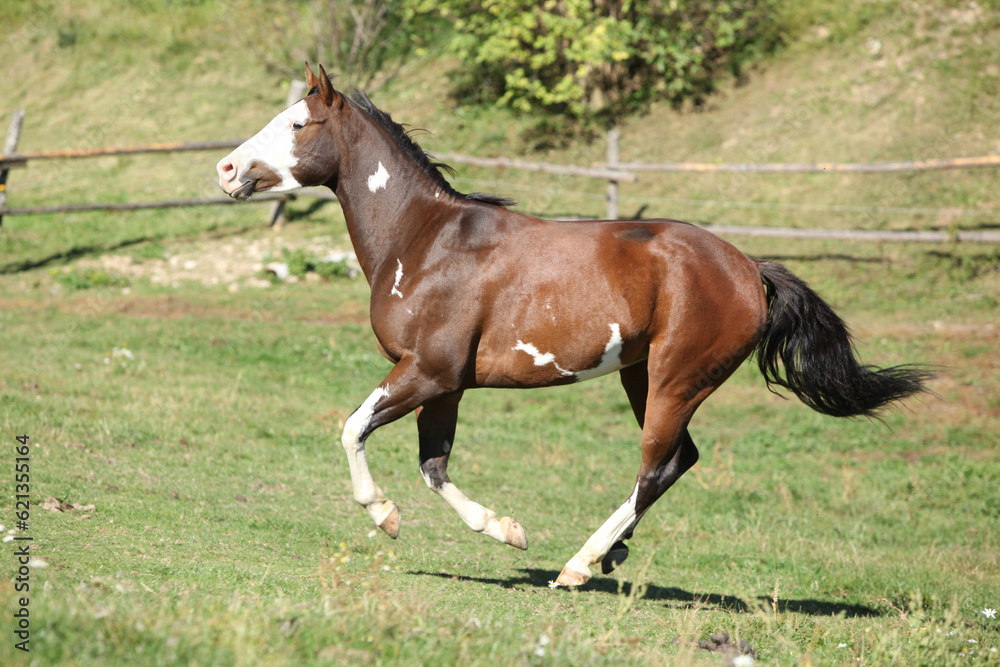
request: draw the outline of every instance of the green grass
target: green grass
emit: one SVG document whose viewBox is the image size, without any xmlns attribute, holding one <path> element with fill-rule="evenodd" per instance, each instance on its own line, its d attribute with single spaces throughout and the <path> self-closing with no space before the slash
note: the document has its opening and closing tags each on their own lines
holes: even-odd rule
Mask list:
<svg viewBox="0 0 1000 667">
<path fill-rule="evenodd" d="M 260 207 L 7 217 L 0 238 L 0 418 L 6 453 L 0 523 L 13 525 L 13 437 L 30 434 L 33 555 L 48 564 L 31 572 L 31 655 L 16 652 L 10 632 L 17 599 L 11 543 L 0 544 L 0 664 L 724 664 L 691 642 L 724 631 L 751 642 L 763 664 L 999 664 L 1000 622 L 980 612 L 1000 606 L 997 318 L 1000 257 L 993 247 L 881 245 L 740 240 L 746 253 L 782 260 L 832 302 L 858 335 L 861 355 L 872 364 L 923 362 L 939 365 L 934 392 L 877 422 L 831 420 L 768 393 L 754 367 L 743 367 L 699 412 L 691 426 L 703 458 L 643 519 L 623 568 L 576 591 L 548 589 L 561 567 L 630 491 L 638 465 L 638 430 L 615 377 L 548 391 L 471 391 L 463 402 L 451 476 L 470 497 L 524 523 L 531 549 L 522 553 L 470 532 L 418 475 L 415 421 L 410 417 L 378 431 L 369 442 L 373 475 L 404 513 L 400 540 L 387 540 L 354 503 L 339 437 L 344 420 L 389 370 L 367 325 L 367 286 L 345 279 L 236 291 L 184 282 L 169 288 L 91 265 L 104 253 L 157 263 L 202 246 L 273 238 Z M 623 128 L 623 159 L 714 161 L 872 160 L 995 153 L 997 8 L 987 2 L 971 24 L 964 4 L 944 3 L 919 10 L 895 3 L 787 4 L 781 17 L 791 38 L 784 52 L 696 112 L 657 108 Z M 5 3 L 1 110 L 28 109 L 21 150 L 235 137 L 255 132 L 281 108 L 286 84 L 233 47 L 240 20 L 221 2 L 121 3 Z M 768 176 L 712 180 L 702 175 L 647 176 L 623 189 L 623 211 L 727 223 L 880 228 L 988 227 L 997 217 L 905 216 L 883 212 L 888 207 L 996 209 L 995 169 L 905 176 Z M 11 206 L 216 195 L 213 153 L 40 163 L 10 173 Z M 455 108 L 446 93 L 447 62 L 430 52 L 373 97 L 397 119 L 435 132 L 420 140 L 430 150 L 530 156 L 529 119 L 494 109 Z M 459 189 L 506 191 L 534 213 L 601 214 L 603 182 L 462 168 Z M 323 236 L 349 245 L 340 210 L 297 202 L 279 239 L 290 245 Z M 866 205 L 866 214 L 694 206 L 677 199 Z M 603 147 L 574 144 L 533 157 L 583 164 L 603 160 Z M 40 507 L 47 497 L 97 508 L 91 512 L 48 512 Z M 869 36 L 885 44 L 881 59 L 865 50 Z"/>
<path fill-rule="evenodd" d="M 416 468 L 416 434 L 412 418 L 383 428 L 368 442 L 374 476 L 404 511 L 399 542 L 373 533 L 368 517 L 351 500 L 349 476 L 338 441 L 344 419 L 388 370 L 364 321 L 367 287 L 360 281 L 340 280 L 231 294 L 220 288 L 168 290 L 137 281 L 128 291 L 103 287 L 49 294 L 52 277 L 36 269 L 37 286 L 6 277 L 2 322 L 6 346 L 0 389 L 3 433 L 32 435 L 32 553 L 49 564 L 32 572 L 32 655 L 45 664 L 270 664 L 459 661 L 476 664 L 532 662 L 539 647 L 553 663 L 718 663 L 687 642 L 725 630 L 751 642 L 766 664 L 848 664 L 858 657 L 869 663 L 944 664 L 995 660 L 987 650 L 1000 644 L 998 625 L 980 613 L 1000 599 L 997 428 L 995 336 L 974 313 L 937 330 L 925 321 L 936 316 L 922 301 L 926 274 L 947 276 L 954 259 L 916 249 L 899 252 L 892 262 L 859 263 L 846 258 L 808 258 L 823 250 L 814 244 L 788 249 L 807 257 L 788 264 L 823 285 L 848 270 L 864 285 L 826 290 L 834 301 L 854 295 L 841 309 L 863 336 L 862 355 L 874 362 L 924 361 L 943 365 L 936 392 L 878 422 L 833 420 L 768 394 L 754 368 L 744 368 L 700 411 L 691 427 L 703 459 L 642 521 L 630 559 L 614 577 L 597 577 L 580 591 L 549 590 L 546 584 L 631 488 L 638 463 L 637 429 L 615 378 L 546 391 L 472 391 L 463 403 L 452 477 L 474 499 L 524 522 L 532 548 L 521 553 L 470 532 L 425 486 Z M 86 518 L 39 508 L 49 497 L 98 508 Z M 11 557 L 1 563 L 0 608 L 14 610 Z M 889 305 L 873 294 L 890 281 L 904 293 Z M 3 663 L 22 660 L 7 641 L 0 648 Z M 974 291 L 989 276 L 954 282 Z M 0 520 L 11 525 L 9 500 Z"/>
</svg>

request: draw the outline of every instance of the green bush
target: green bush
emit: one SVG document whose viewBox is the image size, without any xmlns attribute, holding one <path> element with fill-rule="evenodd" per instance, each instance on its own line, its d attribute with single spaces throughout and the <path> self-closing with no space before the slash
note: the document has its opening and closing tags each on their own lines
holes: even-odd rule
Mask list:
<svg viewBox="0 0 1000 667">
<path fill-rule="evenodd" d="M 722 76 L 740 75 L 748 61 L 763 49 L 771 49 L 778 41 L 773 9 L 775 0 L 735 0 L 725 3 L 691 0 L 640 3 L 627 0 L 592 2 L 581 0 L 549 1 L 541 4 L 525 0 L 425 0 L 421 7 L 452 19 L 456 30 L 450 46 L 473 74 L 477 96 L 524 111 L 539 109 L 575 120 L 613 125 L 624 116 L 640 110 L 653 100 L 666 100 L 677 105 L 691 99 L 697 104 L 713 91 Z"/>
</svg>

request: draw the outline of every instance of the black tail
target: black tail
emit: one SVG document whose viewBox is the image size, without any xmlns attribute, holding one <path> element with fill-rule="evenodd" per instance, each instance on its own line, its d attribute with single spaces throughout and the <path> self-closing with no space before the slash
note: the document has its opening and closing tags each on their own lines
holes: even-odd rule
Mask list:
<svg viewBox="0 0 1000 667">
<path fill-rule="evenodd" d="M 781 265 L 773 262 L 756 260 L 767 292 L 768 318 L 763 337 L 756 350 L 758 365 L 772 391 L 775 384 L 789 389 L 807 405 L 824 414 L 835 416 L 875 416 L 879 409 L 890 403 L 927 389 L 923 383 L 934 375 L 924 367 L 908 365 L 880 368 L 859 364 L 849 331 L 844 323 L 824 301 L 804 282 Z"/>
</svg>

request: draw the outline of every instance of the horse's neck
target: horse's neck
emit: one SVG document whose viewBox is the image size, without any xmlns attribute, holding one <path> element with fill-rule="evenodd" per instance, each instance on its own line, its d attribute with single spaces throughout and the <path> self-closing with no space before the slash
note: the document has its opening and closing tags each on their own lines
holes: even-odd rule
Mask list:
<svg viewBox="0 0 1000 667">
<path fill-rule="evenodd" d="M 349 136 L 347 154 L 342 158 L 338 181 L 335 191 L 342 208 L 356 254 L 369 284 L 380 270 L 395 271 L 398 254 L 411 244 L 419 230 L 423 209 L 431 204 L 438 189 L 429 176 L 378 127 L 364 123 Z"/>
</svg>

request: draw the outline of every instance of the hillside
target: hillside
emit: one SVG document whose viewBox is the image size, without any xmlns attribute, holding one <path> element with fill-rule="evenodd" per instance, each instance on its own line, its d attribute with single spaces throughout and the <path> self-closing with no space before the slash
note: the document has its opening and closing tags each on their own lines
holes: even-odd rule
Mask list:
<svg viewBox="0 0 1000 667">
<path fill-rule="evenodd" d="M 858 1 L 827 9 L 821 5 L 788 3 L 780 16 L 788 46 L 753 69 L 742 86 L 730 82 L 700 110 L 658 107 L 622 127 L 622 160 L 726 162 L 863 161 L 982 155 L 1000 152 L 1000 71 L 994 46 L 1000 42 L 1000 10 L 973 3 L 954 6 Z M 4 5 L 0 17 L 11 36 L 4 42 L 0 113 L 19 107 L 28 111 L 20 150 L 246 137 L 261 127 L 283 104 L 287 84 L 238 46 L 241 17 L 225 2 L 146 4 L 144 9 L 95 0 L 46 12 L 28 12 L 25 5 Z M 995 226 L 1000 218 L 995 169 L 892 175 L 725 175 L 643 174 L 637 183 L 622 185 L 622 213 L 734 224 L 856 228 L 973 228 Z M 577 142 L 564 148 L 534 151 L 524 131 L 533 120 L 501 109 L 458 107 L 448 94 L 448 74 L 455 64 L 437 52 L 429 52 L 410 63 L 372 98 L 402 122 L 431 131 L 419 139 L 427 150 L 519 157 L 585 165 L 604 160 L 604 144 Z M 219 154 L 191 153 L 42 163 L 12 173 L 9 206 L 88 201 L 127 201 L 216 195 L 214 166 Z M 136 239 L 136 229 L 157 239 L 244 224 L 247 214 L 242 206 L 109 216 L 102 214 L 8 218 L 0 245 L 0 264 L 104 247 Z M 602 215 L 605 185 L 600 181 L 463 167 L 454 183 L 461 190 L 494 190 L 516 197 L 522 210 L 542 215 Z M 336 218 L 335 207 L 325 207 L 317 220 Z"/>
</svg>

